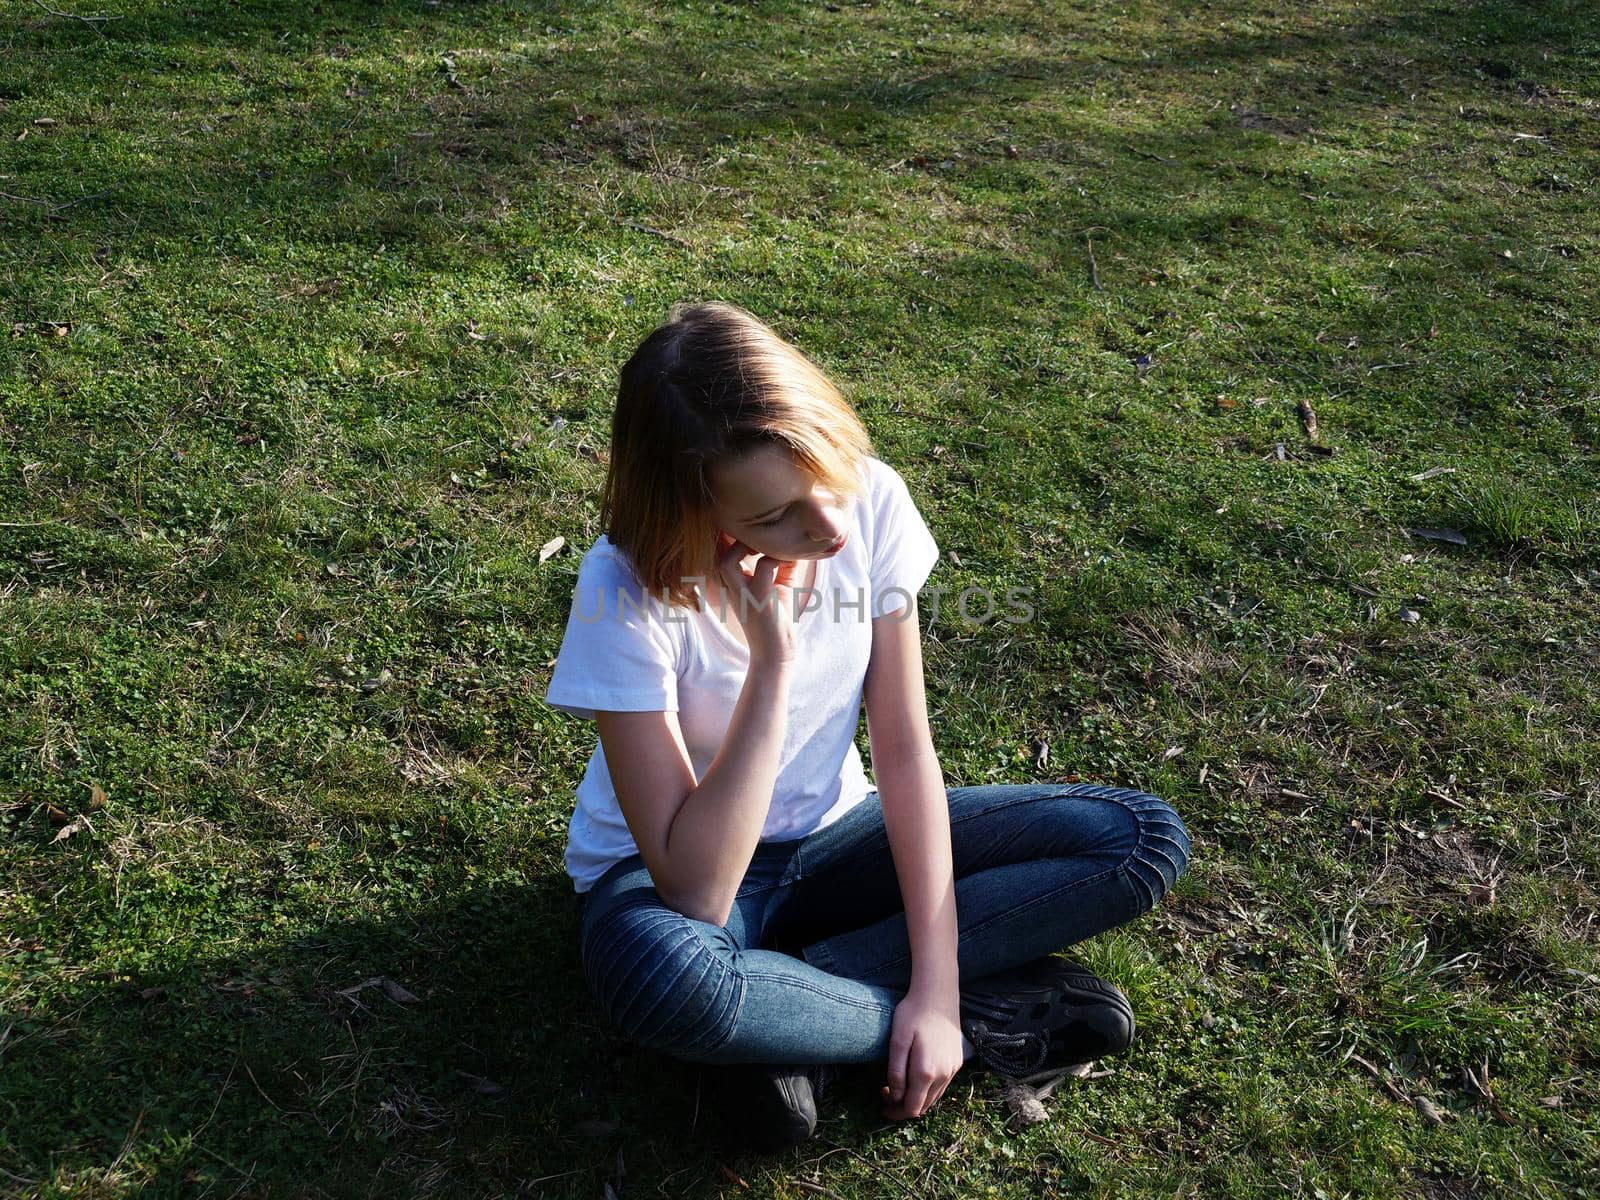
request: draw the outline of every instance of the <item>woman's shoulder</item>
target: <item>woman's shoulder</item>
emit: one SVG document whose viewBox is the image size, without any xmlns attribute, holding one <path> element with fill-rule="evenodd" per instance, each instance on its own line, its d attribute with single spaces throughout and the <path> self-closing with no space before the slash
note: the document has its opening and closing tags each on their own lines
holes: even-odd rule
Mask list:
<svg viewBox="0 0 1600 1200">
<path fill-rule="evenodd" d="M 601 534 L 585 553 L 579 565 L 579 578 L 581 582 L 616 584 L 642 591 L 642 587 L 626 553 L 609 540 L 607 534 Z"/>
<path fill-rule="evenodd" d="M 862 467 L 862 475 L 865 492 L 876 497 L 908 489 L 906 483 L 900 472 L 893 466 L 884 460 L 872 455 L 864 456 Z"/>
<path fill-rule="evenodd" d="M 574 600 L 591 607 L 604 602 L 620 605 L 626 602 L 639 606 L 649 604 L 652 596 L 632 567 L 630 557 L 602 534 L 585 553 L 580 563 L 573 591 Z"/>
<path fill-rule="evenodd" d="M 915 509 L 916 505 L 905 479 L 897 469 L 882 459 L 868 456 L 862 465 L 863 485 L 861 510 L 864 521 L 894 525 L 900 513 L 908 507 Z"/>
</svg>

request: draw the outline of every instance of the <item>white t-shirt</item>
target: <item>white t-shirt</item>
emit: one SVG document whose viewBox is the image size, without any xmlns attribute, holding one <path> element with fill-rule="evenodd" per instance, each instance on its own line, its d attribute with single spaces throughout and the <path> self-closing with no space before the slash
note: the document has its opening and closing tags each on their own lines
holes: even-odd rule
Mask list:
<svg viewBox="0 0 1600 1200">
<path fill-rule="evenodd" d="M 847 509 L 848 542 L 836 555 L 818 560 L 813 594 L 796 593 L 798 650 L 791 680 L 787 726 L 774 793 L 761 841 L 797 839 L 838 819 L 873 790 L 854 741 L 870 653 L 872 617 L 901 611 L 924 584 L 940 552 L 898 472 L 871 456 L 863 464 L 864 488 Z M 545 697 L 546 703 L 592 720 L 596 711 L 676 711 L 695 777 L 701 780 L 720 748 L 748 669 L 749 652 L 701 594 L 705 612 L 669 603 L 641 587 L 621 552 L 602 534 L 582 559 L 565 634 Z M 586 892 L 611 865 L 638 852 L 618 805 L 602 746 L 596 741 L 570 822 L 565 864 L 578 892 Z M 727 619 L 738 621 L 730 598 Z"/>
</svg>

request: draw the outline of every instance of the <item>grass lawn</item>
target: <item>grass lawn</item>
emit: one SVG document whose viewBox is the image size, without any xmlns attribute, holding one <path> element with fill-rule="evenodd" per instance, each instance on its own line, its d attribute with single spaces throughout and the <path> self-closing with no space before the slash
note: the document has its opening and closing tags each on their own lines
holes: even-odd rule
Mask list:
<svg viewBox="0 0 1600 1200">
<path fill-rule="evenodd" d="M 689 3 L 0 1 L 0 1195 L 33 1196 L 1039 1197 L 1563 1197 L 1600 1193 L 1600 358 L 1600 10 L 1584 0 Z M 929 586 L 1033 589 L 1029 624 L 925 615 L 929 705 L 947 784 L 1086 778 L 1152 790 L 1184 814 L 1196 846 L 1190 871 L 1156 912 L 1075 952 L 1128 990 L 1140 1015 L 1136 1047 L 1051 1098 L 1049 1122 L 1018 1130 L 988 1080 L 963 1074 L 926 1120 L 884 1123 L 865 1075 L 826 1108 L 818 1141 L 768 1160 L 724 1150 L 696 1070 L 631 1048 L 603 1023 L 583 990 L 562 842 L 594 728 L 541 703 L 582 552 L 594 541 L 616 368 L 674 299 L 728 298 L 765 316 L 841 380 L 945 551 Z"/>
</svg>

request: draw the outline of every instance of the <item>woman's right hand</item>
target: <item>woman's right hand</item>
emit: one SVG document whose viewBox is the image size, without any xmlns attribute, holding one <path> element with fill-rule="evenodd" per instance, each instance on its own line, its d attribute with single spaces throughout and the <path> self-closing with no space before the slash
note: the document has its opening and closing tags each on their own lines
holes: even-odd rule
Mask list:
<svg viewBox="0 0 1600 1200">
<path fill-rule="evenodd" d="M 735 539 L 718 551 L 717 566 L 727 610 L 733 612 L 743 632 L 752 663 L 769 662 L 792 663 L 797 655 L 792 613 L 793 596 L 791 581 L 799 563 L 761 555 L 752 572 L 746 572 L 741 565 L 743 559 L 756 551 Z"/>
</svg>

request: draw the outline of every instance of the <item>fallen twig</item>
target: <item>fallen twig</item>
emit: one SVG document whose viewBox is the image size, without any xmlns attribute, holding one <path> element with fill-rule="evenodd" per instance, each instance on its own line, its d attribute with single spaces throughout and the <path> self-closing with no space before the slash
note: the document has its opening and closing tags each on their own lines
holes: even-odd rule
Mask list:
<svg viewBox="0 0 1600 1200">
<path fill-rule="evenodd" d="M 67 12 L 53 8 L 41 0 L 33 0 L 34 4 L 49 14 L 57 17 L 76 20 L 90 25 L 97 28 L 97 23 L 121 19 L 120 16 L 100 14 L 86 15 Z"/>
<path fill-rule="evenodd" d="M 15 202 L 33 204 L 48 210 L 48 216 L 53 216 L 74 206 L 112 194 L 116 189 L 108 189 L 100 192 L 84 195 L 59 204 L 46 199 L 0 191 L 0 199 L 10 200 Z"/>
<path fill-rule="evenodd" d="M 81 196 L 74 199 L 51 207 L 51 216 L 75 206 L 113 194 L 117 189 L 113 188 Z"/>
<path fill-rule="evenodd" d="M 1085 238 L 1090 265 L 1091 283 L 1096 290 L 1104 290 L 1098 275 L 1097 261 L 1091 238 Z"/>
<path fill-rule="evenodd" d="M 687 249 L 693 249 L 693 245 L 687 240 L 675 234 L 634 222 L 624 220 L 618 222 L 621 226 L 661 238 Z"/>
<path fill-rule="evenodd" d="M 1100 1144 L 1110 1147 L 1125 1150 L 1129 1148 L 1125 1145 L 1112 1139 L 1083 1128 L 1077 1128 L 1072 1131 Z"/>
<path fill-rule="evenodd" d="M 1365 1069 L 1380 1086 L 1393 1098 L 1400 1103 L 1408 1105 L 1412 1102 L 1403 1092 L 1384 1076 L 1382 1072 L 1372 1063 L 1360 1056 L 1352 1053 L 1349 1057 Z"/>
</svg>

